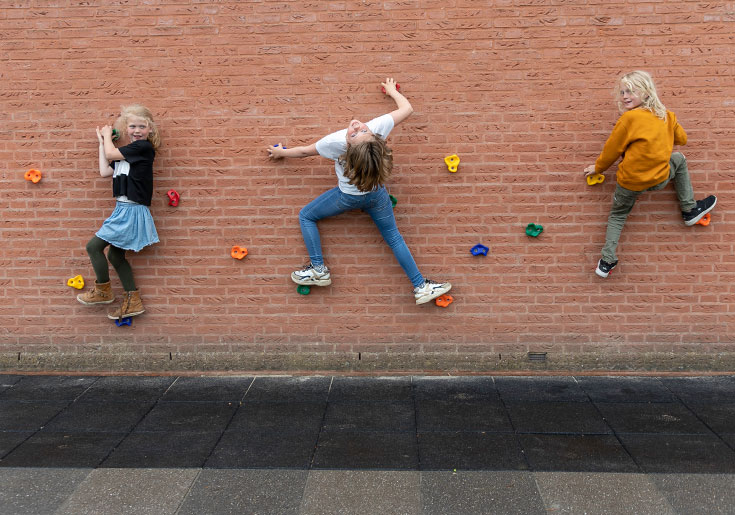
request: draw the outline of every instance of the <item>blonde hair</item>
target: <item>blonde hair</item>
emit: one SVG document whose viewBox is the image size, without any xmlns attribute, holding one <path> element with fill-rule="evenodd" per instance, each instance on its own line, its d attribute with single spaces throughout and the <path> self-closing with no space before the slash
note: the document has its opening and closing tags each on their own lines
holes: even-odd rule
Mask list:
<svg viewBox="0 0 735 515">
<path fill-rule="evenodd" d="M 349 183 L 355 186 L 359 191 L 364 192 L 372 191 L 385 183 L 392 172 L 393 163 L 391 150 L 387 145 L 385 139 L 375 134 L 372 141 L 366 141 L 353 145 L 349 145 L 345 153 L 340 158 L 344 171 L 344 175 L 349 179 Z"/>
<path fill-rule="evenodd" d="M 615 95 L 617 104 L 621 113 L 625 111 L 622 102 L 621 89 L 626 88 L 633 92 L 640 97 L 642 102 L 640 107 L 648 110 L 662 120 L 666 120 L 666 108 L 659 98 L 651 75 L 644 71 L 637 70 L 626 74 L 621 77 L 616 85 Z"/>
<path fill-rule="evenodd" d="M 125 134 L 129 116 L 135 116 L 144 119 L 150 129 L 150 132 L 147 139 L 153 144 L 154 149 L 158 149 L 161 144 L 161 140 L 159 131 L 153 119 L 151 111 L 147 108 L 139 104 L 134 104 L 121 107 L 121 114 L 116 121 L 114 125 L 120 134 Z"/>
</svg>

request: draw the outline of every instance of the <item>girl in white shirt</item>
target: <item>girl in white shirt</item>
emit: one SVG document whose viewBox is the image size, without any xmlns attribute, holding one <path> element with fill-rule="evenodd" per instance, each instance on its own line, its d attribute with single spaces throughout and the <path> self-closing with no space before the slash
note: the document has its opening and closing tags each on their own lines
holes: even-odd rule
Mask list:
<svg viewBox="0 0 735 515">
<path fill-rule="evenodd" d="M 271 158 L 278 159 L 286 157 L 297 158 L 319 155 L 335 161 L 335 170 L 338 180 L 338 186 L 320 195 L 301 210 L 299 216 L 303 236 L 310 258 L 310 265 L 291 273 L 292 280 L 301 285 L 328 286 L 331 282 L 330 272 L 324 263 L 319 234 L 316 221 L 354 209 L 362 209 L 370 215 L 413 285 L 416 304 L 424 304 L 452 289 L 450 283 L 439 283 L 423 278 L 405 242 L 397 228 L 391 201 L 384 184 L 393 169 L 392 152 L 386 143 L 386 138 L 393 128 L 412 114 L 413 108 L 407 99 L 397 90 L 395 81 L 389 77 L 382 85 L 386 93 L 396 102 L 396 110 L 365 123 L 352 119 L 347 128 L 330 134 L 310 145 L 288 148 L 283 148 L 280 144 L 267 148 Z"/>
</svg>

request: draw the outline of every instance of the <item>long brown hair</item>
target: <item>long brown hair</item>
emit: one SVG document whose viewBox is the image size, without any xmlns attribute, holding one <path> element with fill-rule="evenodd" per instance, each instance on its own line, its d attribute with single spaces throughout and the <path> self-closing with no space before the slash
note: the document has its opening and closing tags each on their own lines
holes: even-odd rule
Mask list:
<svg viewBox="0 0 735 515">
<path fill-rule="evenodd" d="M 386 182 L 392 171 L 393 162 L 391 149 L 387 145 L 385 139 L 375 134 L 373 140 L 359 143 L 354 145 L 349 145 L 346 152 L 340 158 L 344 171 L 344 175 L 349 179 L 349 183 L 353 185 L 362 192 L 369 192 L 381 186 Z"/>
</svg>

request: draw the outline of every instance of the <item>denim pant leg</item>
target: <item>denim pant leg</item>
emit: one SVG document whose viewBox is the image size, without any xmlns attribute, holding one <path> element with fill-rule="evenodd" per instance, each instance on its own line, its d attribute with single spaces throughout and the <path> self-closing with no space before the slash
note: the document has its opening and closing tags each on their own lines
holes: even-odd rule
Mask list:
<svg viewBox="0 0 735 515">
<path fill-rule="evenodd" d="M 613 202 L 608 220 L 606 235 L 606 241 L 601 253 L 603 260 L 609 263 L 613 263 L 617 261 L 616 250 L 623 227 L 628 216 L 633 207 L 640 192 L 628 190 L 616 184 Z"/>
<path fill-rule="evenodd" d="M 337 215 L 352 208 L 339 202 L 342 192 L 336 187 L 319 196 L 303 208 L 299 214 L 299 220 L 303 237 L 312 265 L 319 266 L 324 264 L 319 232 L 316 221 Z"/>
<path fill-rule="evenodd" d="M 382 187 L 376 191 L 369 194 L 372 198 L 368 205 L 363 208 L 371 217 L 378 228 L 382 236 L 393 252 L 397 260 L 414 287 L 420 286 L 424 284 L 424 278 L 420 272 L 413 257 L 397 227 L 391 200 L 385 188 Z"/>
</svg>

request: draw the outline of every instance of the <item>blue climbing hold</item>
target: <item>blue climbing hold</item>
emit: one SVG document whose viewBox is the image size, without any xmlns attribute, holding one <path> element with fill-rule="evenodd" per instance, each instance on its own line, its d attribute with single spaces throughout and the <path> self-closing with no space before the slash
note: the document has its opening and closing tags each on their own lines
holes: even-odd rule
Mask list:
<svg viewBox="0 0 735 515">
<path fill-rule="evenodd" d="M 115 323 L 118 327 L 125 326 L 123 325 L 131 326 L 132 324 L 132 317 L 127 317 L 122 319 L 123 320 L 117 319 L 116 318 Z"/>
<path fill-rule="evenodd" d="M 479 255 L 485 256 L 488 254 L 489 248 L 481 244 L 478 244 L 473 247 L 472 247 L 471 251 L 472 255 L 477 256 L 481 256 Z"/>
</svg>

